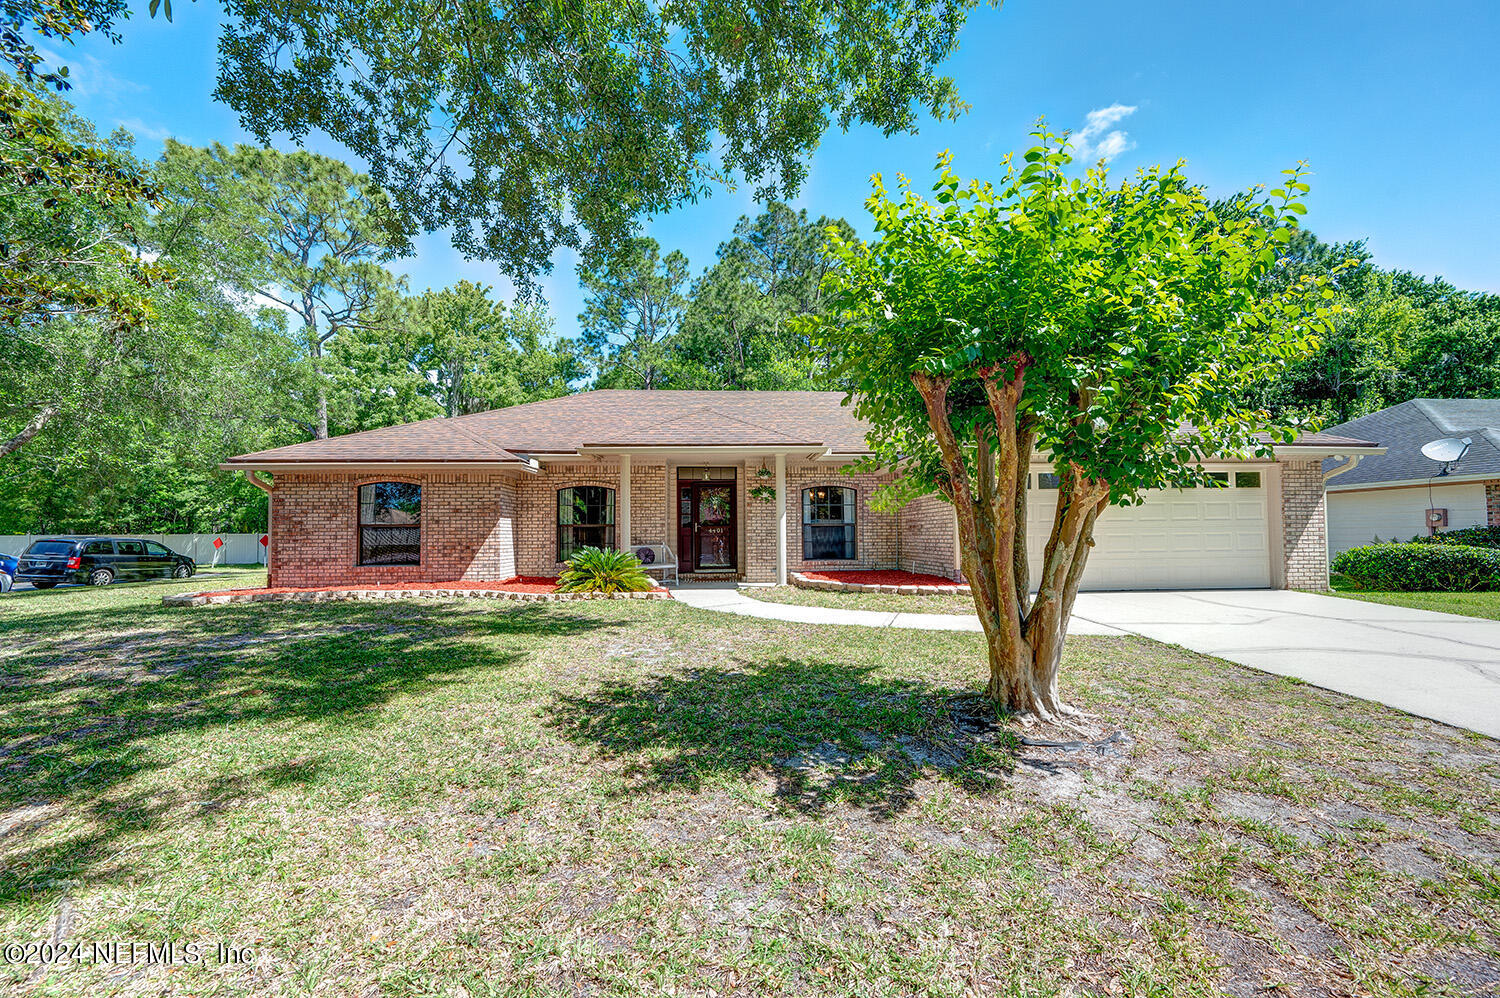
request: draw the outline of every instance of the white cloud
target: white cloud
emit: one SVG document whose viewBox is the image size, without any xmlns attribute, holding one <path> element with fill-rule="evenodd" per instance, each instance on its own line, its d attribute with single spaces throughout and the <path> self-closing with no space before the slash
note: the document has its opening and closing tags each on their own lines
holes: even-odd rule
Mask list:
<svg viewBox="0 0 1500 998">
<path fill-rule="evenodd" d="M 132 133 L 136 138 L 158 143 L 163 142 L 173 134 L 169 128 L 148 124 L 138 117 L 116 118 L 115 123 Z"/>
<path fill-rule="evenodd" d="M 1111 127 L 1137 111 L 1137 106 L 1117 104 L 1089 111 L 1084 126 L 1073 134 L 1071 151 L 1075 161 L 1089 163 L 1112 159 L 1136 146 L 1125 130 Z"/>
<path fill-rule="evenodd" d="M 54 70 L 61 66 L 67 66 L 69 71 L 68 79 L 73 89 L 63 95 L 73 101 L 94 98 L 99 98 L 111 106 L 117 105 L 122 97 L 143 93 L 149 88 L 139 83 L 112 74 L 101 60 L 90 54 L 74 51 L 64 53 L 38 45 L 37 51 L 44 58 L 46 70 Z"/>
</svg>

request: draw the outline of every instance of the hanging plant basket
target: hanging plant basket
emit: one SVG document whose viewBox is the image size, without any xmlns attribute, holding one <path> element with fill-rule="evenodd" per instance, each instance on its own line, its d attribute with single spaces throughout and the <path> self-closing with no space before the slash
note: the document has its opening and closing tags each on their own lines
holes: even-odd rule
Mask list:
<svg viewBox="0 0 1500 998">
<path fill-rule="evenodd" d="M 748 495 L 753 499 L 765 503 L 773 503 L 776 498 L 776 491 L 773 485 L 762 484 L 751 487 L 748 491 Z"/>
<path fill-rule="evenodd" d="M 755 474 L 758 479 L 768 480 L 774 477 L 774 472 L 763 464 L 757 470 Z"/>
</svg>

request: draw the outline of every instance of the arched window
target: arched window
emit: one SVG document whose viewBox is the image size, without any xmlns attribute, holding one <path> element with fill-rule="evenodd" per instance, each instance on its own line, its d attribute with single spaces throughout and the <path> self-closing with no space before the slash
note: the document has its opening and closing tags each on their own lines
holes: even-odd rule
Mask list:
<svg viewBox="0 0 1500 998">
<path fill-rule="evenodd" d="M 856 491 L 852 488 L 833 486 L 820 486 L 804 489 L 802 493 L 802 507 L 803 559 L 810 561 L 839 560 L 853 560 L 856 556 Z"/>
<path fill-rule="evenodd" d="M 417 484 L 398 482 L 381 482 L 362 485 L 359 489 L 359 564 L 364 565 L 420 565 L 421 507 L 421 487 Z"/>
<path fill-rule="evenodd" d="M 557 562 L 567 561 L 576 550 L 585 547 L 612 548 L 615 542 L 614 516 L 615 512 L 615 490 L 600 486 L 577 486 L 559 490 L 557 494 Z"/>
</svg>

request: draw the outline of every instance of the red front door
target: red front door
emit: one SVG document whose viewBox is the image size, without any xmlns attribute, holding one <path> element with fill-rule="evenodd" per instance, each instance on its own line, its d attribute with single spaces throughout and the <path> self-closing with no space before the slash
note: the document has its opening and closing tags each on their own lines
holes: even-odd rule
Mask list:
<svg viewBox="0 0 1500 998">
<path fill-rule="evenodd" d="M 736 534 L 735 507 L 735 489 L 732 483 L 700 483 L 692 484 L 692 570 L 733 570 L 736 566 L 735 550 Z"/>
</svg>

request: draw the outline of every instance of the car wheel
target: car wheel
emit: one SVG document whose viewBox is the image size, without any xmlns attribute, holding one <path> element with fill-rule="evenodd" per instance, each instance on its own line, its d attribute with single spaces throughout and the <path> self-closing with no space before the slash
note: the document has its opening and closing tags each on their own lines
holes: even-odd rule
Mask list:
<svg viewBox="0 0 1500 998">
<path fill-rule="evenodd" d="M 41 590 L 49 590 L 58 584 L 54 581 L 36 581 L 32 583 L 35 588 Z"/>
<path fill-rule="evenodd" d="M 180 564 L 173 570 L 173 577 L 179 579 L 184 579 L 193 575 L 194 571 L 193 567 L 185 564 Z"/>
<path fill-rule="evenodd" d="M 88 584 L 94 586 L 105 586 L 111 583 L 114 579 L 114 573 L 110 570 L 106 568 L 100 568 L 92 571 L 88 577 Z"/>
</svg>

